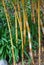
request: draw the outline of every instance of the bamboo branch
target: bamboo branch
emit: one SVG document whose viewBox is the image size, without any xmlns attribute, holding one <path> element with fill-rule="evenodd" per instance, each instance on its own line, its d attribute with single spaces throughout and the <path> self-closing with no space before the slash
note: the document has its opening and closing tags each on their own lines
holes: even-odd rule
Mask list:
<svg viewBox="0 0 44 65">
<path fill-rule="evenodd" d="M 12 65 L 16 65 L 15 60 L 14 52 L 13 45 L 12 36 L 10 26 L 9 22 L 10 20 L 9 14 L 7 13 L 6 6 L 4 0 L 2 0 L 2 4 L 3 4 L 6 17 L 8 26 L 9 31 L 10 35 L 10 37 L 11 47 L 13 58 L 13 62 L 14 64 Z"/>
<path fill-rule="evenodd" d="M 38 36 L 39 48 L 39 65 L 41 64 L 40 59 L 40 54 L 41 56 L 40 52 L 41 46 L 40 35 L 40 0 L 38 0 Z"/>
</svg>

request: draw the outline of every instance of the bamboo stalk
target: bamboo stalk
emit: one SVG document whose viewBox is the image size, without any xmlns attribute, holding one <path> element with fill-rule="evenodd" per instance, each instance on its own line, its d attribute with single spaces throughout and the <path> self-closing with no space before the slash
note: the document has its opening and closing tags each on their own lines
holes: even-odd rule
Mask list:
<svg viewBox="0 0 44 65">
<path fill-rule="evenodd" d="M 32 61 L 33 65 L 34 63 L 34 62 L 32 50 L 32 46 L 31 37 L 30 30 L 28 22 L 28 18 L 26 13 L 25 15 L 26 19 L 26 27 L 28 32 L 28 36 L 29 44 L 30 54 Z"/>
<path fill-rule="evenodd" d="M 25 20 L 26 22 L 25 15 L 25 9 L 27 8 L 23 7 L 27 5 L 24 4 L 24 0 L 22 0 L 23 12 L 23 16 L 24 28 L 24 45 L 26 42 L 26 25 Z"/>
<path fill-rule="evenodd" d="M 40 35 L 40 0 L 38 0 L 38 36 L 39 48 L 39 65 L 41 64 L 40 57 L 41 54 L 40 53 L 41 46 Z"/>
<path fill-rule="evenodd" d="M 14 6 L 14 4 L 12 1 L 12 4 L 14 8 L 15 12 L 14 11 L 15 21 L 15 25 L 16 37 L 16 43 L 18 43 L 18 32 L 17 27 L 18 29 L 17 22 L 17 18 L 16 14 L 17 16 L 16 10 L 17 12 L 16 2 Z"/>
<path fill-rule="evenodd" d="M 2 4 L 3 4 L 6 17 L 8 26 L 9 31 L 10 35 L 10 37 L 11 47 L 13 58 L 13 62 L 14 64 L 12 65 L 16 65 L 15 60 L 14 52 L 13 45 L 12 36 L 10 26 L 9 22 L 10 20 L 9 14 L 7 13 L 6 6 L 4 0 L 2 0 Z"/>
<path fill-rule="evenodd" d="M 26 25 L 25 21 L 26 21 L 25 15 L 25 11 L 23 12 L 24 20 L 24 45 L 26 42 Z"/>
<path fill-rule="evenodd" d="M 22 19 L 20 11 L 20 6 L 18 2 L 18 12 L 19 16 L 18 21 L 20 28 L 21 35 L 22 43 L 22 65 L 23 65 L 24 53 L 23 55 L 24 50 L 23 41 L 23 37 L 22 26 Z"/>
<path fill-rule="evenodd" d="M 24 30 L 23 35 L 23 44 L 27 43 L 26 42 L 26 25 L 25 20 L 26 22 L 25 15 L 25 11 L 24 4 L 25 6 L 24 1 L 25 0 L 21 0 L 23 9 L 23 21 L 24 27 L 23 32 Z"/>
<path fill-rule="evenodd" d="M 14 13 L 15 17 L 15 22 L 16 34 L 16 43 L 18 43 L 18 33 L 17 29 L 18 25 L 17 27 L 17 21 L 16 10 L 15 11 L 15 15 Z"/>
<path fill-rule="evenodd" d="M 34 23 L 35 23 L 35 14 L 34 9 L 35 11 L 35 3 L 31 0 L 31 18 Z"/>
</svg>

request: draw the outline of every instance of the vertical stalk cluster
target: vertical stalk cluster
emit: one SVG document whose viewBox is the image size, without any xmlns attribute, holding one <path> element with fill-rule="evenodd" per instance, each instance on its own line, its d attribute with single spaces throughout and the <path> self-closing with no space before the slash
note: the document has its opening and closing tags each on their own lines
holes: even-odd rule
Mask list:
<svg viewBox="0 0 44 65">
<path fill-rule="evenodd" d="M 20 11 L 20 7 L 19 3 L 17 4 L 18 10 L 19 11 L 16 11 L 16 9 L 14 5 L 14 3 L 11 4 L 14 6 L 14 10 L 17 12 L 14 13 L 17 13 L 15 15 L 17 20 L 18 20 L 19 25 L 21 34 L 22 46 L 22 65 L 23 63 L 23 37 L 22 26 L 22 19 Z"/>
<path fill-rule="evenodd" d="M 24 6 L 26 6 L 24 4 L 24 0 L 23 0 L 22 5 L 23 3 L 23 12 L 24 24 L 24 37 L 25 35 L 24 39 L 25 39 L 26 35 L 26 29 L 27 27 L 28 35 L 29 43 L 30 55 L 32 59 L 33 64 L 34 64 L 32 51 L 32 45 L 31 40 L 30 29 L 28 23 L 28 19 L 26 10 Z M 24 40 L 24 41 L 25 41 L 26 40 Z"/>
<path fill-rule="evenodd" d="M 39 48 L 39 65 L 41 64 L 40 61 L 40 54 L 41 56 L 40 51 L 41 46 L 40 35 L 40 0 L 38 0 L 38 36 Z"/>
<path fill-rule="evenodd" d="M 12 55 L 13 59 L 13 65 L 17 65 L 15 63 L 15 59 L 13 46 L 12 36 L 10 26 L 9 22 L 10 20 L 9 14 L 7 13 L 6 4 L 5 6 L 5 2 L 6 1 L 2 0 L 2 4 L 3 4 L 6 17 L 8 26 L 9 31 L 10 35 L 10 37 L 11 47 L 12 53 L 13 57 Z"/>
</svg>

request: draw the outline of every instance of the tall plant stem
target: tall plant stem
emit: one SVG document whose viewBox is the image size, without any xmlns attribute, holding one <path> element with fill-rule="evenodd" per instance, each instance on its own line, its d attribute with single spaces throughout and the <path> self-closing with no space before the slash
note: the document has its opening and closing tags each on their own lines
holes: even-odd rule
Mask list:
<svg viewBox="0 0 44 65">
<path fill-rule="evenodd" d="M 39 48 L 39 65 L 41 64 L 40 59 L 40 51 L 41 47 L 40 36 L 40 0 L 38 0 L 38 36 Z"/>
<path fill-rule="evenodd" d="M 8 26 L 9 31 L 10 35 L 10 39 L 11 45 L 12 54 L 13 60 L 13 65 L 16 65 L 15 60 L 14 52 L 13 45 L 12 36 L 10 26 L 9 22 L 10 20 L 9 14 L 7 13 L 6 6 L 4 0 L 2 0 L 2 4 L 3 4 L 6 17 Z"/>
<path fill-rule="evenodd" d="M 31 0 L 31 18 L 34 23 L 35 23 L 35 14 L 34 9 L 35 11 L 35 3 Z"/>
<path fill-rule="evenodd" d="M 26 42 L 26 25 L 25 20 L 26 22 L 25 13 L 25 9 L 24 4 L 24 0 L 21 0 L 23 9 L 23 23 L 24 27 L 23 32 L 23 44 L 27 43 Z"/>
<path fill-rule="evenodd" d="M 18 29 L 17 23 L 17 19 L 16 12 L 16 8 L 15 11 L 15 15 L 14 13 L 15 17 L 15 22 L 16 34 L 16 43 L 18 43 L 18 32 L 17 27 Z"/>
<path fill-rule="evenodd" d="M 28 33 L 29 45 L 30 54 L 32 61 L 33 65 L 34 63 L 34 62 L 32 50 L 32 44 L 31 39 L 30 28 L 28 22 L 28 20 L 27 13 L 25 13 L 26 22 L 26 26 Z"/>
<path fill-rule="evenodd" d="M 22 24 L 22 19 L 20 11 L 20 5 L 18 3 L 18 12 L 19 16 L 18 21 L 20 28 L 21 35 L 22 43 L 22 65 L 23 65 L 24 53 L 23 55 L 24 50 L 23 41 L 23 35 Z"/>
<path fill-rule="evenodd" d="M 25 20 L 26 22 L 25 13 L 25 9 L 23 7 L 23 15 L 24 27 L 24 45 L 26 42 L 26 25 Z"/>
<path fill-rule="evenodd" d="M 16 38 L 16 43 L 18 43 L 18 31 L 17 28 L 18 30 L 17 22 L 17 18 L 16 14 L 17 16 L 16 9 L 17 11 L 16 2 L 15 5 L 12 1 L 12 4 L 14 8 L 15 12 L 14 11 L 15 21 L 15 26 Z"/>
</svg>

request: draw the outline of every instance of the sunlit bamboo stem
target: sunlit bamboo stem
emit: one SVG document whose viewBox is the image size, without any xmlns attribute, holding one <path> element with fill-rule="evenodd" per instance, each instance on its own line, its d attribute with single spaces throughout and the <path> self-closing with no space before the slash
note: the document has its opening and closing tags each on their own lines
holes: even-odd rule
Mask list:
<svg viewBox="0 0 44 65">
<path fill-rule="evenodd" d="M 9 14 L 7 13 L 6 6 L 4 0 L 2 0 L 2 4 L 3 4 L 6 17 L 8 26 L 9 31 L 10 35 L 10 39 L 12 52 L 13 60 L 13 65 L 16 65 L 15 60 L 14 52 L 13 45 L 12 36 L 10 26 L 9 22 L 10 20 Z"/>
<path fill-rule="evenodd" d="M 41 64 L 40 57 L 41 54 L 40 53 L 41 45 L 40 36 L 41 38 L 40 33 L 40 0 L 38 0 L 38 36 L 39 48 L 39 65 Z"/>
<path fill-rule="evenodd" d="M 28 18 L 26 14 L 25 17 L 26 15 L 26 25 L 28 33 L 29 44 L 30 54 L 30 55 L 32 59 L 32 63 L 34 64 L 34 62 L 32 50 L 32 46 L 31 37 L 30 30 L 28 22 Z"/>
</svg>

